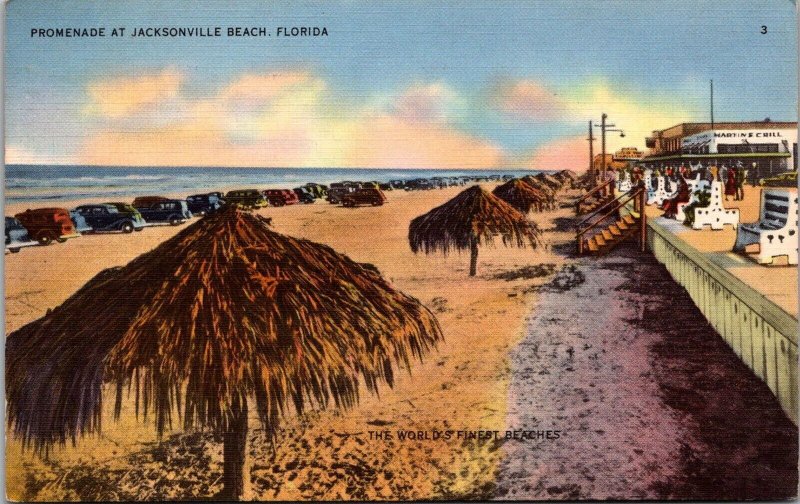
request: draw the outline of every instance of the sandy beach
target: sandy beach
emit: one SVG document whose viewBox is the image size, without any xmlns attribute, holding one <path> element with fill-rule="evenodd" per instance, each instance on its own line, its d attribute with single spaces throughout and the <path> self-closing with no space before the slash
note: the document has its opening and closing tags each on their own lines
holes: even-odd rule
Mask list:
<svg viewBox="0 0 800 504">
<path fill-rule="evenodd" d="M 538 249 L 483 248 L 480 253 L 477 278 L 468 277 L 469 254 L 442 256 L 413 255 L 407 242 L 408 222 L 457 194 L 462 188 L 413 192 L 391 191 L 384 207 L 343 208 L 325 203 L 261 209 L 279 232 L 326 244 L 358 261 L 372 264 L 399 289 L 419 299 L 437 315 L 446 339 L 424 362 L 416 362 L 409 373 L 400 373 L 393 389 L 382 388 L 378 397 L 363 392 L 358 407 L 349 411 L 316 411 L 299 418 L 287 418 L 274 446 L 268 444 L 255 416 L 250 420 L 254 491 L 258 499 L 514 499 L 635 498 L 696 497 L 703 494 L 668 489 L 671 484 L 702 485 L 687 476 L 686 450 L 701 449 L 713 441 L 699 441 L 701 413 L 687 420 L 665 394 L 671 374 L 681 363 L 660 372 L 653 345 L 666 344 L 651 328 L 630 334 L 630 324 L 656 301 L 634 303 L 644 293 L 629 294 L 634 300 L 620 309 L 618 295 L 602 295 L 631 280 L 634 259 L 595 261 L 571 257 L 573 210 L 563 193 L 561 209 L 530 215 L 544 231 L 548 246 Z M 8 498 L 30 500 L 88 499 L 93 500 L 177 499 L 216 494 L 220 489 L 222 443 L 211 433 L 180 434 L 177 429 L 160 445 L 152 425 L 135 419 L 132 404 L 124 404 L 121 422 L 112 423 L 109 400 L 102 434 L 54 452 L 48 460 L 37 459 L 13 440 L 8 444 Z M 91 235 L 48 247 L 33 247 L 6 257 L 6 333 L 44 315 L 104 268 L 121 265 L 179 232 L 184 226 L 147 228 L 143 233 Z M 463 439 L 457 431 L 508 431 L 561 431 L 558 438 L 541 440 Z M 733 418 L 760 410 L 764 416 L 781 413 L 776 404 L 737 404 L 724 413 Z M 699 459 L 703 468 L 745 448 L 745 441 L 728 443 L 719 453 Z M 399 439 L 398 431 L 430 433 L 454 431 L 451 439 Z M 796 457 L 797 435 L 777 420 L 781 443 Z M 741 365 L 728 372 L 739 385 L 759 386 Z M 730 462 L 731 472 L 760 461 L 762 451 Z M 722 343 L 709 349 L 714 355 L 731 356 Z M 8 205 L 6 214 L 24 210 L 25 205 Z M 714 332 L 707 329 L 697 338 L 713 340 Z M 779 470 L 764 476 L 763 480 L 786 476 Z M 377 439 L 376 433 L 389 431 L 391 438 Z"/>
<path fill-rule="evenodd" d="M 359 408 L 346 412 L 329 411 L 312 414 L 305 419 L 288 419 L 286 431 L 268 465 L 263 460 L 271 447 L 254 442 L 256 492 L 260 497 L 277 499 L 314 498 L 332 475 L 311 463 L 343 461 L 349 467 L 374 468 L 374 478 L 340 479 L 324 494 L 331 498 L 423 498 L 435 495 L 454 498 L 474 496 L 483 488 L 489 491 L 500 453 L 494 444 L 470 441 L 446 442 L 370 441 L 366 430 L 500 430 L 504 428 L 508 376 L 507 350 L 522 337 L 525 315 L 530 311 L 536 295 L 521 288 L 546 281 L 546 277 L 508 281 L 494 276 L 534 264 L 545 264 L 548 274 L 564 260 L 545 249 L 482 249 L 477 278 L 468 278 L 468 254 L 443 256 L 414 256 L 406 240 L 409 221 L 454 196 L 461 188 L 439 190 L 414 192 L 391 191 L 386 206 L 349 209 L 324 203 L 263 209 L 258 212 L 272 218 L 276 231 L 330 245 L 355 260 L 373 264 L 400 289 L 416 297 L 435 312 L 444 330 L 446 341 L 427 361 L 414 364 L 411 374 L 401 373 L 393 390 L 382 389 L 380 399 L 363 393 Z M 140 233 L 91 235 L 46 247 L 33 247 L 6 258 L 6 333 L 45 314 L 105 267 L 121 265 L 179 232 L 183 227 L 151 227 Z M 54 454 L 50 463 L 108 470 L 107 491 L 123 492 L 126 461 L 122 454 L 144 449 L 156 440 L 153 427 L 135 421 L 131 410 L 121 423 L 105 422 L 102 435 Z M 8 468 L 9 496 L 55 500 L 64 483 L 46 485 L 53 471 L 12 442 L 9 446 L 12 462 Z M 557 212 L 532 215 L 546 229 L 554 215 L 572 211 L 564 208 Z M 8 205 L 8 215 L 25 209 L 24 205 Z M 192 496 L 175 488 L 164 496 Z M 211 457 L 212 473 L 219 467 L 218 453 Z M 32 489 L 24 486 L 31 475 L 38 481 Z M 297 451 L 308 442 L 311 446 L 305 456 Z M 286 472 L 281 479 L 273 467 Z M 60 204 L 70 208 L 78 202 Z"/>
</svg>

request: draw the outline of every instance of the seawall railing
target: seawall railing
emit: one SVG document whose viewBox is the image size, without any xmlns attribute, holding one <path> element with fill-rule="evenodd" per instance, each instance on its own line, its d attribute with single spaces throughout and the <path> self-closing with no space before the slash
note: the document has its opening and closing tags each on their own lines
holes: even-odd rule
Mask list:
<svg viewBox="0 0 800 504">
<path fill-rule="evenodd" d="M 693 301 L 714 328 L 750 369 L 768 385 L 791 420 L 798 424 L 798 388 L 797 384 L 798 360 L 798 320 L 766 297 L 661 226 L 655 219 L 647 219 L 647 245 L 658 261 L 664 265 L 674 279 L 687 290 Z M 787 274 L 796 274 L 796 269 L 787 269 Z"/>
</svg>

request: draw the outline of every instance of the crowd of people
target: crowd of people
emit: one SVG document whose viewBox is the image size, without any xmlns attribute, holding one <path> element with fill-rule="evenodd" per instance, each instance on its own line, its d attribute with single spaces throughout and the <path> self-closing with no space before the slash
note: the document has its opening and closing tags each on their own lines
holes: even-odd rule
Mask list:
<svg viewBox="0 0 800 504">
<path fill-rule="evenodd" d="M 668 218 L 675 218 L 678 210 L 678 204 L 689 202 L 691 195 L 687 180 L 695 178 L 699 174 L 701 180 L 706 180 L 709 184 L 715 181 L 723 183 L 725 200 L 728 201 L 731 196 L 734 201 L 744 200 L 744 182 L 748 176 L 748 170 L 741 166 L 720 167 L 713 165 L 706 167 L 701 164 L 695 167 L 682 165 L 677 168 L 671 167 L 653 170 L 651 175 L 656 177 L 665 175 L 671 184 L 677 184 L 677 190 L 672 198 L 665 199 L 661 207 L 664 211 L 664 216 Z M 636 187 L 644 183 L 645 171 L 638 165 L 631 170 L 631 186 Z"/>
</svg>

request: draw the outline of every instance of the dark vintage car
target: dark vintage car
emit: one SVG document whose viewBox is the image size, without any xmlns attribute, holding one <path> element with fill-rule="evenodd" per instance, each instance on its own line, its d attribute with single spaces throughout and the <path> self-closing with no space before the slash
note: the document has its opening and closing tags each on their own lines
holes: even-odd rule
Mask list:
<svg viewBox="0 0 800 504">
<path fill-rule="evenodd" d="M 263 195 L 256 189 L 243 189 L 230 191 L 225 196 L 225 200 L 227 204 L 237 205 L 246 208 L 261 208 L 269 205 Z"/>
<path fill-rule="evenodd" d="M 316 198 L 308 188 L 304 187 L 298 187 L 293 189 L 300 203 L 305 204 L 311 204 L 315 202 Z"/>
<path fill-rule="evenodd" d="M 285 189 L 267 189 L 262 192 L 265 197 L 271 206 L 280 207 L 280 206 L 291 205 L 299 203 L 299 198 L 293 190 Z"/>
<path fill-rule="evenodd" d="M 132 206 L 136 208 L 149 207 L 155 204 L 161 202 L 168 201 L 171 199 L 161 196 L 141 196 L 135 198 L 132 203 Z"/>
<path fill-rule="evenodd" d="M 199 194 L 188 196 L 186 199 L 188 207 L 192 214 L 203 216 L 214 213 L 222 207 L 223 203 L 222 198 L 215 193 L 209 193 L 205 194 Z"/>
<path fill-rule="evenodd" d="M 42 245 L 47 245 L 51 244 L 53 240 L 63 243 L 68 239 L 81 236 L 76 230 L 69 213 L 68 210 L 61 208 L 42 208 L 38 209 L 29 209 L 24 212 L 14 215 L 27 230 L 30 236 Z"/>
<path fill-rule="evenodd" d="M 84 217 L 73 209 L 69 211 L 71 219 L 75 228 L 77 232 L 82 234 L 87 233 L 91 233 L 94 229 L 89 225 Z"/>
<path fill-rule="evenodd" d="M 355 207 L 359 205 L 365 205 L 380 206 L 384 204 L 387 199 L 381 190 L 376 188 L 363 188 L 347 194 L 342 197 L 342 205 L 346 207 Z"/>
<path fill-rule="evenodd" d="M 788 187 L 792 188 L 797 187 L 797 180 L 798 171 L 789 171 L 780 174 L 765 178 L 759 179 L 759 185 L 767 187 Z"/>
<path fill-rule="evenodd" d="M 326 198 L 328 189 L 328 186 L 322 184 L 314 183 L 308 183 L 303 186 L 306 189 L 317 199 Z"/>
<path fill-rule="evenodd" d="M 81 217 L 85 222 L 88 227 L 87 231 L 98 232 L 102 232 L 119 231 L 125 233 L 130 233 L 136 230 L 141 230 L 145 227 L 146 223 L 140 212 L 133 207 L 124 203 L 105 203 L 99 204 L 82 205 L 74 209 L 73 213 Z"/>
<path fill-rule="evenodd" d="M 16 253 L 25 247 L 38 245 L 39 243 L 31 239 L 27 230 L 17 218 L 6 216 L 5 219 L 5 250 L 9 252 Z"/>
<path fill-rule="evenodd" d="M 359 183 L 351 182 L 345 182 L 331 183 L 327 191 L 327 201 L 332 204 L 337 204 L 341 203 L 343 196 L 352 192 L 360 188 L 361 187 Z"/>
<path fill-rule="evenodd" d="M 185 200 L 166 200 L 154 204 L 148 207 L 135 207 L 141 214 L 147 225 L 163 224 L 178 225 L 183 223 L 192 217 L 192 215 Z"/>
</svg>

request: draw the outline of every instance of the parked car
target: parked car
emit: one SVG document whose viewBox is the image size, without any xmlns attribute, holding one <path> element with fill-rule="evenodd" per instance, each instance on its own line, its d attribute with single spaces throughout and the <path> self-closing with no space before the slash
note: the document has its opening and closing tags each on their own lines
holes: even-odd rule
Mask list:
<svg viewBox="0 0 800 504">
<path fill-rule="evenodd" d="M 242 190 L 237 190 L 229 191 L 225 196 L 225 200 L 227 204 L 235 204 L 247 208 L 261 208 L 269 205 L 263 195 L 256 189 L 244 189 Z"/>
<path fill-rule="evenodd" d="M 303 204 L 312 204 L 315 202 L 316 198 L 307 187 L 298 187 L 293 189 L 298 198 L 299 202 Z"/>
<path fill-rule="evenodd" d="M 759 179 L 759 185 L 767 187 L 797 187 L 797 171 L 789 171 L 770 177 Z"/>
<path fill-rule="evenodd" d="M 380 206 L 384 204 L 386 200 L 385 196 L 381 190 L 376 188 L 363 188 L 347 194 L 342 197 L 342 205 L 346 207 L 355 207 L 359 205 L 365 205 Z"/>
<path fill-rule="evenodd" d="M 147 225 L 162 224 L 178 225 L 183 223 L 192 217 L 192 215 L 185 200 L 168 200 L 155 203 L 148 207 L 137 207 Z"/>
<path fill-rule="evenodd" d="M 9 252 L 16 253 L 25 247 L 39 245 L 37 241 L 32 240 L 27 230 L 17 218 L 6 216 L 5 219 L 5 250 Z"/>
<path fill-rule="evenodd" d="M 63 243 L 68 239 L 81 236 L 76 230 L 69 213 L 68 210 L 61 208 L 42 208 L 38 209 L 29 209 L 24 212 L 14 215 L 28 231 L 29 235 L 36 240 L 42 245 L 47 245 L 51 244 L 53 240 Z"/>
<path fill-rule="evenodd" d="M 75 228 L 77 232 L 82 234 L 89 233 L 93 231 L 93 229 L 88 223 L 84 217 L 73 209 L 69 211 L 71 219 Z"/>
<path fill-rule="evenodd" d="M 215 194 L 207 193 L 209 194 L 199 194 L 188 196 L 186 199 L 189 210 L 194 214 L 202 216 L 214 213 L 222 207 L 222 199 Z"/>
<path fill-rule="evenodd" d="M 132 206 L 122 203 L 105 203 L 101 204 L 80 205 L 73 210 L 73 214 L 80 216 L 88 227 L 88 231 L 98 232 L 119 231 L 126 233 L 130 233 L 136 230 L 141 230 L 145 227 L 146 223 L 141 213 Z"/>
<path fill-rule="evenodd" d="M 156 203 L 167 201 L 170 199 L 165 197 L 159 196 L 141 196 L 135 198 L 132 203 L 132 207 L 139 208 L 149 207 Z"/>
<path fill-rule="evenodd" d="M 337 204 L 341 203 L 343 196 L 351 192 L 355 191 L 358 187 L 353 184 L 355 183 L 347 182 L 343 182 L 339 183 L 331 183 L 328 189 L 326 198 L 329 203 L 333 204 Z"/>
<path fill-rule="evenodd" d="M 306 183 L 303 187 L 307 189 L 315 198 L 326 198 L 327 196 L 328 187 L 326 185 L 315 183 Z"/>
<path fill-rule="evenodd" d="M 280 206 L 291 205 L 299 203 L 299 198 L 293 190 L 285 189 L 267 189 L 262 192 L 271 206 L 280 207 Z"/>
<path fill-rule="evenodd" d="M 102 204 L 110 205 L 114 206 L 119 212 L 126 213 L 132 213 L 134 217 L 134 231 L 140 232 L 146 227 L 146 223 L 142 215 L 135 207 L 130 204 L 122 202 L 105 202 Z"/>
</svg>

